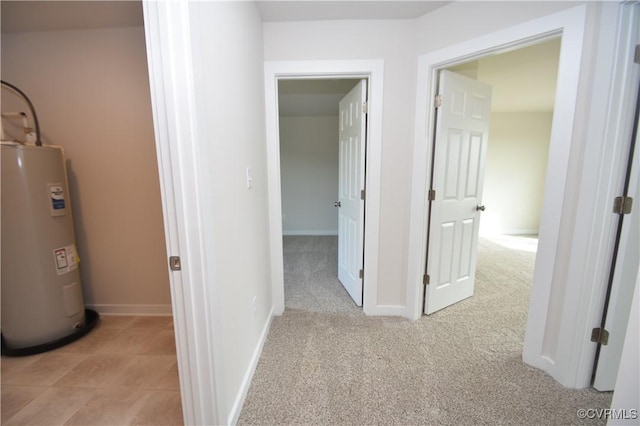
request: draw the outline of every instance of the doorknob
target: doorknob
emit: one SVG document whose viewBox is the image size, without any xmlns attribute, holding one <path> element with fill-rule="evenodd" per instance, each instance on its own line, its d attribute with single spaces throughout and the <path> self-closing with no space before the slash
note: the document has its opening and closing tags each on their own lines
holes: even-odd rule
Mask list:
<svg viewBox="0 0 640 426">
<path fill-rule="evenodd" d="M 334 203 L 334 207 L 341 207 L 341 203 L 342 202 L 338 201 Z"/>
<path fill-rule="evenodd" d="M 483 205 L 477 205 L 476 208 L 477 211 L 485 211 L 485 206 Z"/>
</svg>

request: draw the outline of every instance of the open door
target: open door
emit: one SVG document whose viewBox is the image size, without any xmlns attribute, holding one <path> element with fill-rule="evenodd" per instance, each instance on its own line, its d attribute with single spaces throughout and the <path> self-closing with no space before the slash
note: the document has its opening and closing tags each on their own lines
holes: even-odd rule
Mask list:
<svg viewBox="0 0 640 426">
<path fill-rule="evenodd" d="M 431 200 L 428 236 L 425 297 L 424 313 L 430 314 L 473 295 L 474 288 L 480 213 L 485 209 L 481 204 L 491 102 L 491 86 L 449 71 L 442 70 L 439 77 L 439 91 L 433 153 Z"/>
<path fill-rule="evenodd" d="M 611 391 L 615 388 L 627 330 L 638 273 L 640 258 L 640 212 L 635 204 L 640 197 L 640 84 L 635 100 L 634 117 L 632 128 L 623 192 L 625 199 L 633 201 L 627 209 L 623 208 L 617 211 L 618 217 L 618 225 L 606 297 L 600 327 L 609 336 L 605 339 L 595 339 L 598 343 L 594 363 L 593 387 L 599 391 Z M 634 11 L 640 20 L 640 7 Z M 640 83 L 637 78 L 636 84 Z"/>
<path fill-rule="evenodd" d="M 366 140 L 366 114 L 364 110 L 367 91 L 366 82 L 363 78 L 339 103 L 339 200 L 336 204 L 338 209 L 338 278 L 357 306 L 362 306 L 363 275 L 359 272 L 363 269 L 364 220 L 364 201 L 361 193 L 364 189 L 365 168 L 364 167 Z"/>
<path fill-rule="evenodd" d="M 595 372 L 593 379 L 593 387 L 599 391 L 610 391 L 614 390 L 620 364 L 633 297 L 637 280 L 638 268 L 640 261 L 640 212 L 634 205 L 630 212 L 620 217 L 620 239 L 616 250 L 617 254 L 612 273 L 611 291 L 605 316 L 604 328 L 609 335 L 606 344 L 601 342 L 596 361 Z M 629 187 L 627 195 L 634 200 L 640 200 L 640 151 L 636 148 L 635 153 L 628 161 L 633 164 L 629 169 Z M 636 144 L 640 140 L 640 136 L 636 134 Z"/>
</svg>

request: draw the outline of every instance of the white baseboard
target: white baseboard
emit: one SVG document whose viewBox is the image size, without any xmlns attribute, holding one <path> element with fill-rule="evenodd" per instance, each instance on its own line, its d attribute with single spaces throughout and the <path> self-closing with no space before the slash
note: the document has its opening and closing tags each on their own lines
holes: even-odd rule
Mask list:
<svg viewBox="0 0 640 426">
<path fill-rule="evenodd" d="M 172 316 L 172 307 L 170 304 L 166 305 L 135 305 L 113 304 L 87 304 L 86 307 L 95 311 L 100 314 L 111 315 L 125 315 L 148 316 Z"/>
<path fill-rule="evenodd" d="M 249 389 L 263 349 L 264 344 L 266 341 L 272 320 L 274 316 L 274 307 L 272 307 L 255 348 L 249 365 L 247 369 L 239 390 L 229 414 L 227 424 L 230 425 L 235 425 L 237 422 L 247 395 Z"/>
<path fill-rule="evenodd" d="M 338 236 L 338 230 L 283 230 L 283 235 L 286 236 Z"/>
<path fill-rule="evenodd" d="M 376 305 L 371 308 L 368 308 L 365 312 L 366 315 L 371 316 L 394 316 L 407 317 L 407 306 L 401 305 Z"/>
</svg>

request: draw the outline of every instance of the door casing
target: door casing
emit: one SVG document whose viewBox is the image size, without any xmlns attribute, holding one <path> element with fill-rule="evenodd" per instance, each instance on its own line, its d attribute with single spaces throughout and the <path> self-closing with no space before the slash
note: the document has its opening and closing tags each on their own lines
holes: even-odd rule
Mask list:
<svg viewBox="0 0 640 426">
<path fill-rule="evenodd" d="M 615 169 L 616 163 L 607 163 L 601 153 L 601 138 L 610 119 L 606 98 L 585 111 L 578 103 L 578 98 L 592 92 L 609 96 L 612 77 L 609 66 L 615 59 L 613 49 L 599 50 L 593 88 L 581 86 L 583 57 L 585 44 L 594 41 L 586 39 L 585 30 L 588 22 L 600 19 L 602 23 L 598 42 L 614 44 L 617 28 L 612 24 L 621 8 L 619 4 L 602 4 L 596 18 L 593 7 L 582 5 L 451 46 L 419 57 L 410 222 L 407 281 L 407 301 L 415 319 L 420 318 L 426 241 L 427 190 L 430 184 L 428 167 L 432 154 L 429 142 L 432 137 L 434 119 L 431 101 L 435 95 L 436 71 L 490 54 L 507 51 L 561 35 L 562 40 L 555 106 L 541 223 L 540 241 L 534 276 L 523 356 L 525 362 L 546 371 L 566 387 L 588 387 L 594 348 L 589 336 L 600 298 L 599 277 L 603 275 L 603 266 L 611 240 L 607 229 L 609 218 L 593 207 L 607 204 L 610 183 L 605 175 Z M 599 192 L 581 182 L 572 191 L 580 193 L 566 201 L 568 185 L 576 185 L 576 147 L 580 145 L 585 150 L 583 169 L 600 171 L 594 183 L 605 190 Z M 576 213 L 580 222 L 567 227 L 562 218 Z M 585 181 L 587 175 L 582 173 L 577 176 Z M 585 232 L 575 232 L 574 225 Z M 576 116 L 580 124 L 573 126 Z M 571 167 L 574 175 L 568 175 Z"/>
<path fill-rule="evenodd" d="M 602 347 L 598 358 L 594 363 L 594 388 L 601 391 L 611 390 L 615 387 L 617 377 L 614 372 L 619 371 L 620 356 L 626 346 L 624 329 L 628 329 L 627 323 L 631 324 L 630 314 L 634 288 L 638 271 L 638 238 L 637 209 L 634 205 L 631 215 L 624 215 L 622 233 L 618 248 L 617 263 L 613 265 L 614 273 L 605 329 L 611 332 L 608 345 Z M 622 55 L 617 62 L 615 81 L 620 81 L 614 96 L 620 101 L 616 108 L 621 112 L 609 129 L 607 140 L 618 141 L 628 155 L 632 136 L 640 76 L 640 67 L 631 55 Z M 619 52 L 633 52 L 636 45 L 640 43 L 640 3 L 625 3 L 621 15 L 618 48 Z M 632 162 L 629 195 L 640 200 L 640 171 L 640 144 L 637 139 L 633 158 L 624 157 L 620 169 L 625 170 L 627 159 Z M 617 195 L 622 195 L 624 184 L 624 173 L 621 173 Z M 604 309 L 604 301 L 600 308 L 601 313 Z M 627 370 L 622 374 L 630 374 Z"/>
<path fill-rule="evenodd" d="M 382 142 L 383 71 L 384 60 L 345 60 L 343 61 L 265 61 L 265 96 L 269 214 L 272 296 L 275 315 L 281 315 L 284 311 L 284 280 L 283 263 L 281 189 L 277 83 L 279 79 L 360 78 L 368 79 L 368 93 L 369 117 L 367 125 L 366 169 L 365 186 L 366 190 L 365 213 L 364 250 L 363 310 L 366 315 L 390 315 L 403 316 L 406 312 L 405 306 L 384 306 L 377 303 L 380 206 L 380 178 Z"/>
</svg>

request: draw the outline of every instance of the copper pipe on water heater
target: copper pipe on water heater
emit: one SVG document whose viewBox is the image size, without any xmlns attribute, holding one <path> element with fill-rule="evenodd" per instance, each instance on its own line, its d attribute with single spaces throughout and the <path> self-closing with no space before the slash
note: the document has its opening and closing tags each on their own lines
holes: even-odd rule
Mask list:
<svg viewBox="0 0 640 426">
<path fill-rule="evenodd" d="M 0 80 L 0 83 L 8 87 L 19 94 L 25 101 L 29 107 L 31 114 L 33 117 L 36 136 L 35 146 L 42 146 L 42 143 L 40 133 L 39 123 L 35 109 L 31 101 L 27 95 L 20 89 L 14 85 L 3 80 Z"/>
</svg>

